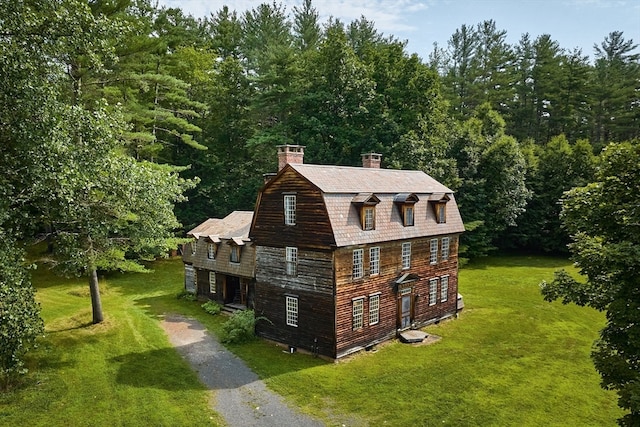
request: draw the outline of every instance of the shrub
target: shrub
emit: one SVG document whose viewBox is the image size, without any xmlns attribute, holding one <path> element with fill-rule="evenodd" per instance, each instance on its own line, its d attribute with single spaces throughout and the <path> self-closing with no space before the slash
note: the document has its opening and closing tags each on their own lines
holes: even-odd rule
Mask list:
<svg viewBox="0 0 640 427">
<path fill-rule="evenodd" d="M 44 325 L 40 315 L 40 307 L 35 298 L 35 293 L 21 253 L 7 240 L 0 229 L 0 389 L 6 389 L 16 380 L 18 376 L 27 372 L 23 360 L 24 354 L 36 345 L 36 339 L 44 333 Z"/>
<path fill-rule="evenodd" d="M 184 290 L 177 295 L 177 299 L 182 300 L 192 301 L 196 301 L 197 300 L 197 296 L 194 293 Z"/>
<path fill-rule="evenodd" d="M 240 343 L 249 341 L 255 338 L 255 325 L 258 320 L 269 320 L 263 317 L 256 318 L 253 310 L 246 310 L 234 313 L 222 326 L 221 341 L 225 343 Z"/>
<path fill-rule="evenodd" d="M 201 305 L 201 306 L 206 312 L 212 315 L 216 315 L 220 313 L 222 309 L 222 306 L 218 303 L 214 301 L 208 301 Z"/>
</svg>

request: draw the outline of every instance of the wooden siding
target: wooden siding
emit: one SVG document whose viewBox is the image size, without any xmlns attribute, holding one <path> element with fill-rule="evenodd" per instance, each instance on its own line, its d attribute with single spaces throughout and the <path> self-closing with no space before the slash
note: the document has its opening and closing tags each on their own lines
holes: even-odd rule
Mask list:
<svg viewBox="0 0 640 427">
<path fill-rule="evenodd" d="M 444 261 L 439 258 L 435 265 L 430 264 L 430 237 L 410 240 L 411 244 L 411 268 L 402 270 L 401 248 L 404 241 L 399 241 L 343 248 L 335 251 L 336 289 L 336 326 L 337 358 L 380 342 L 395 335 L 399 325 L 399 311 L 398 307 L 401 296 L 398 290 L 404 287 L 411 288 L 413 321 L 416 326 L 422 326 L 455 315 L 457 295 L 458 240 L 456 236 L 451 236 L 449 260 Z M 437 303 L 429 306 L 429 280 L 447 275 L 449 279 L 447 302 L 442 303 L 440 296 L 441 284 L 438 280 Z M 353 257 L 353 249 L 364 248 L 364 277 L 356 280 L 352 279 Z M 356 330 L 353 329 L 353 299 L 364 298 L 364 326 Z M 378 292 L 380 296 L 380 318 L 378 324 L 370 325 L 368 321 L 370 296 Z M 375 276 L 369 276 L 369 251 L 370 247 L 380 247 L 380 273 Z M 412 283 L 398 286 L 395 282 L 405 273 L 417 275 L 418 279 Z M 439 256 L 441 241 L 439 238 Z"/>
<path fill-rule="evenodd" d="M 245 245 L 241 246 L 240 263 L 234 263 L 230 262 L 231 245 L 227 244 L 228 240 L 223 240 L 217 244 L 217 249 L 214 260 L 207 257 L 207 250 L 209 242 L 206 238 L 198 238 L 197 242 L 196 254 L 192 254 L 192 246 L 196 241 L 189 242 L 183 246 L 183 262 L 192 264 L 194 268 L 213 271 L 239 277 L 251 278 L 255 277 L 255 247 L 251 242 L 247 242 Z"/>
<path fill-rule="evenodd" d="M 304 178 L 291 168 L 287 168 L 263 188 L 258 200 L 252 226 L 249 235 L 252 241 L 261 246 L 265 245 L 282 247 L 289 246 L 312 249 L 328 249 L 335 244 L 332 229 L 321 192 Z M 296 225 L 284 225 L 284 194 L 296 194 Z"/>
<path fill-rule="evenodd" d="M 331 252 L 314 251 L 298 248 L 297 276 L 290 276 L 286 274 L 285 248 L 275 247 L 257 246 L 256 251 L 256 280 L 262 283 L 294 290 L 299 290 L 324 294 L 333 295 L 333 275 L 332 256 Z"/>
<path fill-rule="evenodd" d="M 256 315 L 266 317 L 270 321 L 259 321 L 255 330 L 262 337 L 335 358 L 335 345 L 333 280 L 332 257 L 331 252 L 298 250 L 298 273 L 295 277 L 286 275 L 286 269 L 284 249 L 258 246 L 256 253 L 257 276 L 256 281 L 256 301 L 255 305 Z M 286 296 L 298 297 L 298 327 L 290 326 L 286 324 Z"/>
</svg>

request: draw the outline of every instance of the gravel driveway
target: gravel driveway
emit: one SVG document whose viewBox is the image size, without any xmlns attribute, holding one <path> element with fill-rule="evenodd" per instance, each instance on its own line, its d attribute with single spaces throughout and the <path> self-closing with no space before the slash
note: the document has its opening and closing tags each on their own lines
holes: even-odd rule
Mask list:
<svg viewBox="0 0 640 427">
<path fill-rule="evenodd" d="M 280 396 L 267 389 L 264 383 L 247 367 L 243 361 L 224 348 L 212 335 L 208 334 L 204 326 L 196 320 L 176 315 L 167 315 L 161 323 L 171 343 L 177 350 L 191 365 L 204 385 L 216 392 L 213 407 L 226 421 L 229 426 L 272 426 L 277 427 L 290 426 L 309 427 L 322 426 L 322 423 L 298 412 L 287 405 Z"/>
</svg>

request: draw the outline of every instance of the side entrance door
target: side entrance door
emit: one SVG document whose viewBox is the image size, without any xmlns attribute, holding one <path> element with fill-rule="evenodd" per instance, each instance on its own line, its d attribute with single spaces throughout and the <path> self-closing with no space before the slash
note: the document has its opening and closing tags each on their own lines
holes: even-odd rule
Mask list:
<svg viewBox="0 0 640 427">
<path fill-rule="evenodd" d="M 411 288 L 401 289 L 401 294 L 398 301 L 399 305 L 398 309 L 400 318 L 399 325 L 400 329 L 406 329 L 410 327 L 412 323 L 413 319 L 412 306 L 412 292 Z"/>
</svg>

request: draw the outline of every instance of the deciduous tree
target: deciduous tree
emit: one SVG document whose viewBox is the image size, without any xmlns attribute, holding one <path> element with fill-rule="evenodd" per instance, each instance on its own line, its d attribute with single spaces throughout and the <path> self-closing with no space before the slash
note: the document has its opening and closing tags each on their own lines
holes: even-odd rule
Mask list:
<svg viewBox="0 0 640 427">
<path fill-rule="evenodd" d="M 640 144 L 636 141 L 609 145 L 603 153 L 595 182 L 569 191 L 563 199 L 562 220 L 573 241 L 570 246 L 572 256 L 585 281 L 574 278 L 565 271 L 559 271 L 551 283 L 542 282 L 541 287 L 544 298 L 549 301 L 560 299 L 564 303 L 574 303 L 584 306 L 590 306 L 606 312 L 606 324 L 594 346 L 592 356 L 595 366 L 602 378 L 602 387 L 617 391 L 619 397 L 618 405 L 629 412 L 620 420 L 621 425 L 636 426 L 640 423 L 640 210 L 638 204 L 638 195 L 640 191 Z"/>
</svg>

